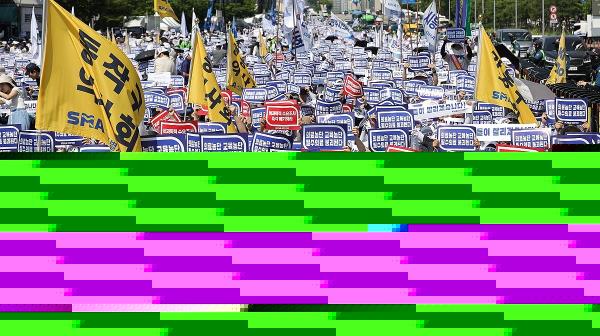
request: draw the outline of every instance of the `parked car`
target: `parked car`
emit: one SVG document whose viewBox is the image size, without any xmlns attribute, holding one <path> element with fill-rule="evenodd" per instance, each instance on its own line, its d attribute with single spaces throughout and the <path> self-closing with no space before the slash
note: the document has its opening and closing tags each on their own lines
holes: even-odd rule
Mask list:
<svg viewBox="0 0 600 336">
<path fill-rule="evenodd" d="M 592 64 L 592 59 L 593 53 L 586 47 L 583 39 L 578 36 L 566 36 L 565 41 L 567 61 L 567 79 L 581 79 L 588 78 L 593 69 Z M 540 38 L 545 57 L 543 64 L 544 67 L 551 69 L 554 65 L 557 59 L 560 36 L 545 36 Z M 531 56 L 533 48 L 531 48 L 529 53 Z"/>
<path fill-rule="evenodd" d="M 532 44 L 532 36 L 530 32 L 526 30 L 522 29 L 498 29 L 496 32 L 496 39 L 498 43 L 501 43 L 511 50 L 511 44 L 510 35 L 512 34 L 516 39 L 520 47 L 519 57 L 525 57 Z"/>
</svg>

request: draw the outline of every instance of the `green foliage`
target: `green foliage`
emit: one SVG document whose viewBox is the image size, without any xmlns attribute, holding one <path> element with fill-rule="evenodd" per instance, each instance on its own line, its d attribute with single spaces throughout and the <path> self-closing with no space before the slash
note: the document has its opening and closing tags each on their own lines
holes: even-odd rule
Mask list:
<svg viewBox="0 0 600 336">
<path fill-rule="evenodd" d="M 139 0 L 135 1 L 129 0 L 57 0 L 63 7 L 70 11 L 71 6 L 75 6 L 75 11 L 78 18 L 87 23 L 90 23 L 92 17 L 96 15 L 100 15 L 100 20 L 96 23 L 95 28 L 101 30 L 107 27 L 118 27 L 122 25 L 124 21 L 124 17 L 133 16 L 154 15 L 153 0 Z M 215 8 L 223 11 L 226 20 L 229 21 L 234 16 L 237 18 L 245 18 L 255 15 L 256 11 L 257 1 L 251 0 L 226 0 L 222 6 L 220 0 L 216 0 Z M 208 7 L 208 0 L 170 0 L 170 4 L 179 18 L 184 10 L 186 14 L 189 26 L 191 19 L 192 8 L 194 8 L 196 14 L 203 23 Z"/>
</svg>

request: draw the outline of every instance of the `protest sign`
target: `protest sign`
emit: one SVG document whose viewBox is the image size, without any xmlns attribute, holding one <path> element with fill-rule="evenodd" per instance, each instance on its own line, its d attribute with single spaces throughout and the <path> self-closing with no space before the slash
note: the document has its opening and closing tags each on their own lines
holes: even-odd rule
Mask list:
<svg viewBox="0 0 600 336">
<path fill-rule="evenodd" d="M 512 130 L 512 144 L 516 146 L 526 147 L 533 148 L 549 148 L 551 143 L 550 140 L 550 128 L 537 128 L 535 129 L 530 129 Z"/>
<path fill-rule="evenodd" d="M 348 75 L 345 77 L 343 90 L 344 94 L 350 97 L 361 97 L 363 94 L 363 89 L 362 84 L 358 81 L 351 75 Z"/>
<path fill-rule="evenodd" d="M 162 136 L 142 137 L 141 142 L 142 148 L 142 152 L 185 152 L 186 148 L 184 144 L 183 137 L 180 135 L 172 135 L 170 136 Z"/>
<path fill-rule="evenodd" d="M 17 152 L 55 152 L 54 132 L 30 131 L 20 131 L 19 134 Z"/>
<path fill-rule="evenodd" d="M 366 58 L 355 58 L 353 61 L 354 68 L 367 68 L 368 66 L 368 59 Z"/>
<path fill-rule="evenodd" d="M 410 95 L 416 96 L 418 88 L 428 84 L 424 81 L 418 80 L 409 80 L 403 82 L 405 92 Z"/>
<path fill-rule="evenodd" d="M 561 121 L 566 124 L 582 124 L 587 122 L 588 116 L 588 111 L 586 102 L 584 100 L 576 99 L 561 99 L 557 98 L 555 105 L 555 112 L 556 120 Z"/>
<path fill-rule="evenodd" d="M 468 107 L 465 101 L 448 101 L 444 103 L 438 103 L 435 101 L 427 101 L 417 104 L 410 104 L 408 109 L 413 115 L 415 120 L 420 120 L 431 119 L 449 116 L 456 114 L 466 113 L 469 112 Z"/>
<path fill-rule="evenodd" d="M 473 93 L 475 89 L 475 77 L 468 75 L 460 75 L 456 77 L 456 90 L 459 91 L 463 91 L 467 93 Z"/>
<path fill-rule="evenodd" d="M 581 132 L 579 133 L 569 133 L 564 135 L 556 136 L 552 136 L 552 144 L 568 144 L 589 145 L 596 145 L 600 144 L 600 133 L 589 133 Z"/>
<path fill-rule="evenodd" d="M 465 32 L 464 28 L 447 28 L 446 31 L 446 35 L 449 42 L 462 43 L 464 43 L 466 38 Z"/>
<path fill-rule="evenodd" d="M 15 152 L 18 148 L 20 127 L 19 125 L 2 125 L 0 128 L 0 152 Z"/>
<path fill-rule="evenodd" d="M 409 71 L 425 71 L 429 70 L 430 58 L 427 56 L 408 56 Z"/>
<path fill-rule="evenodd" d="M 390 106 L 377 106 L 375 109 L 377 117 L 377 124 L 379 129 L 395 129 L 400 128 L 405 129 L 409 132 L 414 126 L 413 116 L 410 112 L 398 110 L 396 107 Z"/>
<path fill-rule="evenodd" d="M 347 132 L 344 126 L 331 124 L 309 124 L 302 127 L 302 148 L 308 150 L 340 150 L 347 146 Z"/>
<path fill-rule="evenodd" d="M 473 124 L 489 124 L 493 123 L 493 118 L 491 112 L 487 111 L 474 111 L 473 114 Z"/>
<path fill-rule="evenodd" d="M 65 133 L 55 132 L 54 137 L 55 142 L 55 146 L 59 147 L 60 146 L 81 146 L 84 138 L 81 136 L 67 134 Z"/>
<path fill-rule="evenodd" d="M 476 128 L 477 136 L 478 140 L 482 142 L 490 142 L 494 141 L 499 142 L 510 142 L 512 139 L 512 130 L 521 129 L 530 129 L 537 128 L 537 124 L 475 124 L 466 126 L 473 126 Z"/>
<path fill-rule="evenodd" d="M 318 124 L 335 124 L 343 126 L 346 130 L 347 138 L 354 141 L 354 136 L 352 132 L 352 128 L 354 127 L 354 117 L 348 114 L 338 114 L 336 115 L 324 115 L 318 116 L 316 120 Z"/>
<path fill-rule="evenodd" d="M 271 76 L 270 74 L 268 75 L 257 75 L 254 77 L 256 85 L 264 85 L 269 81 L 271 80 Z"/>
<path fill-rule="evenodd" d="M 375 104 L 379 102 L 380 100 L 380 90 L 375 88 L 368 87 L 364 87 L 366 88 L 363 88 L 363 92 L 366 99 L 370 104 Z"/>
<path fill-rule="evenodd" d="M 206 122 L 202 122 L 204 123 L 198 123 L 198 131 L 200 134 L 211 133 L 215 133 L 224 134 L 226 133 L 226 129 L 224 125 L 220 123 Z"/>
<path fill-rule="evenodd" d="M 184 94 L 180 92 L 176 92 L 178 93 L 172 93 L 168 94 L 170 107 L 172 108 L 178 113 L 182 115 L 185 114 L 186 110 L 186 105 L 184 97 Z"/>
<path fill-rule="evenodd" d="M 404 101 L 404 96 L 402 90 L 393 88 L 387 88 L 389 89 L 385 89 L 381 90 L 380 95 L 380 99 L 383 100 L 390 98 L 393 102 L 399 103 L 403 103 Z"/>
<path fill-rule="evenodd" d="M 243 135 L 237 134 L 201 134 L 200 137 L 200 147 L 202 152 L 247 152 L 247 139 Z"/>
<path fill-rule="evenodd" d="M 435 86 L 424 85 L 417 88 L 417 94 L 419 98 L 424 99 L 432 99 L 432 100 L 445 98 L 444 97 L 444 95 L 445 91 L 443 87 Z"/>
<path fill-rule="evenodd" d="M 253 139 L 251 149 L 252 152 L 270 152 L 274 150 L 291 150 L 291 144 L 290 140 L 284 137 L 276 136 L 264 133 L 255 133 Z"/>
<path fill-rule="evenodd" d="M 170 104 L 170 100 L 169 96 L 163 94 L 151 92 L 146 91 L 144 95 L 144 96 L 146 107 L 151 108 L 164 109 L 168 109 Z"/>
<path fill-rule="evenodd" d="M 439 141 L 439 148 L 444 151 L 476 151 L 476 146 L 475 142 L 476 136 L 476 132 L 474 127 L 464 126 L 439 126 L 437 132 L 437 138 Z"/>
<path fill-rule="evenodd" d="M 287 86 L 286 90 L 287 92 L 285 93 L 296 94 L 300 95 L 301 90 L 300 86 L 297 85 L 292 83 L 288 83 Z"/>
<path fill-rule="evenodd" d="M 310 86 L 312 83 L 312 74 L 309 72 L 295 72 L 293 76 L 293 83 L 300 86 Z"/>
<path fill-rule="evenodd" d="M 387 69 L 373 69 L 371 79 L 374 80 L 388 80 L 392 79 L 392 71 Z"/>
<path fill-rule="evenodd" d="M 266 82 L 266 85 L 269 86 L 274 87 L 277 89 L 278 93 L 285 93 L 289 90 L 287 90 L 287 85 L 286 81 L 278 80 L 274 80 L 276 81 L 270 81 Z"/>
<path fill-rule="evenodd" d="M 261 104 L 265 102 L 268 98 L 268 90 L 265 88 L 247 88 L 243 90 L 243 100 L 253 104 Z"/>
<path fill-rule="evenodd" d="M 181 122 L 181 120 L 179 116 L 175 113 L 173 113 L 167 110 L 166 110 L 156 114 L 150 121 L 150 123 L 156 131 L 160 130 L 160 126 L 161 122 L 166 121 L 170 121 Z"/>
<path fill-rule="evenodd" d="M 464 75 L 468 75 L 468 72 L 464 70 L 453 70 L 448 72 L 448 81 L 451 85 L 452 84 L 456 85 L 456 80 L 458 76 Z"/>
<path fill-rule="evenodd" d="M 389 145 L 386 151 L 387 152 L 417 152 L 417 151 L 406 147 L 391 145 Z"/>
<path fill-rule="evenodd" d="M 315 116 L 325 115 L 332 114 L 339 114 L 343 112 L 342 109 L 342 105 L 340 101 L 331 102 L 327 102 L 319 100 L 317 100 L 315 110 Z"/>
<path fill-rule="evenodd" d="M 390 145 L 404 147 L 409 147 L 409 138 L 407 132 L 403 129 L 370 129 L 368 132 L 369 142 L 369 146 L 372 151 L 377 152 L 385 152 Z"/>
<path fill-rule="evenodd" d="M 261 126 L 261 121 L 266 115 L 266 108 L 262 107 L 258 108 L 255 108 L 251 110 L 251 114 L 252 124 L 254 128 L 260 130 Z"/>
<path fill-rule="evenodd" d="M 291 104 L 289 105 L 276 105 L 266 106 L 266 117 L 265 115 L 267 129 L 275 129 L 298 130 L 300 129 L 300 107 L 296 104 Z"/>
<path fill-rule="evenodd" d="M 490 112 L 493 118 L 502 118 L 505 116 L 504 107 L 489 103 L 478 102 L 474 105 L 473 110 L 475 112 L 481 112 L 486 111 Z"/>
<path fill-rule="evenodd" d="M 175 87 L 183 87 L 185 86 L 184 81 L 184 77 L 182 76 L 171 76 L 170 82 L 170 86 Z"/>
</svg>

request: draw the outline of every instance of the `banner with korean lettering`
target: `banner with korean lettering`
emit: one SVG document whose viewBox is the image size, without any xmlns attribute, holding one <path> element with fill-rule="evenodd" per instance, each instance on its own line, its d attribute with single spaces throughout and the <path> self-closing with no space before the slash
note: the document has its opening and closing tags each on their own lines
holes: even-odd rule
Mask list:
<svg viewBox="0 0 600 336">
<path fill-rule="evenodd" d="M 439 140 L 439 146 L 442 151 L 476 151 L 476 131 L 474 127 L 464 126 L 440 126 L 438 129 L 437 139 Z"/>
<path fill-rule="evenodd" d="M 527 147 L 532 148 L 549 148 L 551 144 L 550 139 L 550 128 L 537 128 L 535 129 L 530 129 L 512 130 L 512 144 L 515 146 Z"/>
<path fill-rule="evenodd" d="M 227 88 L 241 96 L 243 89 L 257 87 L 253 77 L 250 73 L 245 62 L 242 57 L 242 55 L 233 35 L 230 31 L 228 37 L 227 64 L 228 64 Z"/>
<path fill-rule="evenodd" d="M 501 59 L 489 36 L 481 26 L 480 30 L 476 87 L 475 88 L 475 98 L 480 101 L 494 104 L 511 109 L 517 113 L 520 124 L 536 123 L 535 117 L 521 94 L 518 90 L 513 78 L 507 73 L 506 68 Z"/>
<path fill-rule="evenodd" d="M 137 72 L 125 54 L 112 43 L 65 10 L 53 0 L 48 0 L 46 36 L 44 52 L 44 60 L 36 118 L 36 128 L 93 138 L 108 144 L 113 151 L 140 151 L 140 136 L 138 128 L 144 117 L 145 105 L 143 93 Z"/>
<path fill-rule="evenodd" d="M 584 100 L 576 99 L 559 99 L 557 98 L 555 102 L 555 116 L 557 121 L 560 121 L 566 124 L 582 124 L 586 122 L 588 118 L 588 111 L 587 104 Z"/>
<path fill-rule="evenodd" d="M 248 140 L 246 134 L 225 134 L 223 135 L 212 134 L 208 135 L 200 135 L 200 146 L 201 152 L 248 152 Z"/>
<path fill-rule="evenodd" d="M 369 141 L 369 146 L 372 151 L 377 152 L 386 152 L 389 146 L 409 147 L 409 138 L 408 134 L 405 129 L 372 129 L 368 131 Z"/>
<path fill-rule="evenodd" d="M 308 150 L 318 150 L 322 151 L 335 150 L 340 150 L 347 146 L 347 139 L 345 127 L 337 124 L 310 124 L 308 125 L 304 125 L 302 129 L 302 148 Z"/>
<path fill-rule="evenodd" d="M 266 111 L 265 117 L 266 123 L 266 128 L 272 130 L 300 130 L 300 107 L 296 101 L 291 101 L 269 102 L 265 103 Z"/>
<path fill-rule="evenodd" d="M 292 145 L 289 139 L 279 136 L 263 133 L 255 133 L 252 142 L 251 152 L 270 152 L 274 150 L 290 150 Z"/>
<path fill-rule="evenodd" d="M 55 152 L 55 147 L 54 132 L 26 131 L 20 131 L 18 141 L 18 152 Z"/>
<path fill-rule="evenodd" d="M 228 124 L 227 128 L 229 133 L 235 132 L 235 126 L 231 119 L 223 98 L 221 94 L 221 90 L 217 82 L 216 77 L 206 52 L 201 35 L 197 31 L 194 43 L 195 45 L 192 60 L 191 71 L 188 94 L 188 103 L 202 106 L 208 110 L 209 119 L 213 122 Z"/>
<path fill-rule="evenodd" d="M 2 125 L 0 128 L 0 152 L 13 152 L 17 151 L 18 147 L 19 134 L 20 130 L 20 125 Z"/>
<path fill-rule="evenodd" d="M 143 137 L 141 141 L 142 152 L 186 152 L 185 139 L 184 141 L 185 136 L 181 135 L 171 135 L 169 136 L 157 136 Z"/>
</svg>

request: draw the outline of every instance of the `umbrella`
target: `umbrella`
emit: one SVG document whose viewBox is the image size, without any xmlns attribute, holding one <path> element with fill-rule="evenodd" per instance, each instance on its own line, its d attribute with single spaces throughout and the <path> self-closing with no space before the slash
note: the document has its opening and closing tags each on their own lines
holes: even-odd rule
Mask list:
<svg viewBox="0 0 600 336">
<path fill-rule="evenodd" d="M 372 54 L 376 55 L 378 51 L 379 48 L 377 47 L 369 47 L 365 48 L 366 52 L 367 50 L 372 52 Z"/>
<path fill-rule="evenodd" d="M 356 40 L 355 45 L 353 46 L 358 47 L 366 48 L 368 44 L 368 42 L 364 40 Z"/>
<path fill-rule="evenodd" d="M 327 37 L 326 36 L 325 40 L 333 41 L 338 39 L 338 37 L 333 35 L 331 35 Z"/>
<path fill-rule="evenodd" d="M 149 51 L 144 51 L 135 56 L 135 58 L 134 59 L 139 62 L 148 61 L 155 58 L 155 50 L 147 50 Z"/>
<path fill-rule="evenodd" d="M 521 79 L 515 78 L 515 83 L 519 91 L 525 100 L 533 102 L 540 100 L 544 100 L 555 99 L 556 95 L 545 85 L 529 81 L 525 79 Z"/>
<path fill-rule="evenodd" d="M 511 52 L 509 50 L 504 44 L 499 43 L 495 45 L 496 51 L 497 49 L 498 54 L 501 58 L 505 58 L 509 60 L 515 69 L 519 69 L 520 61 L 519 63 L 519 58 L 516 56 Z"/>
</svg>

